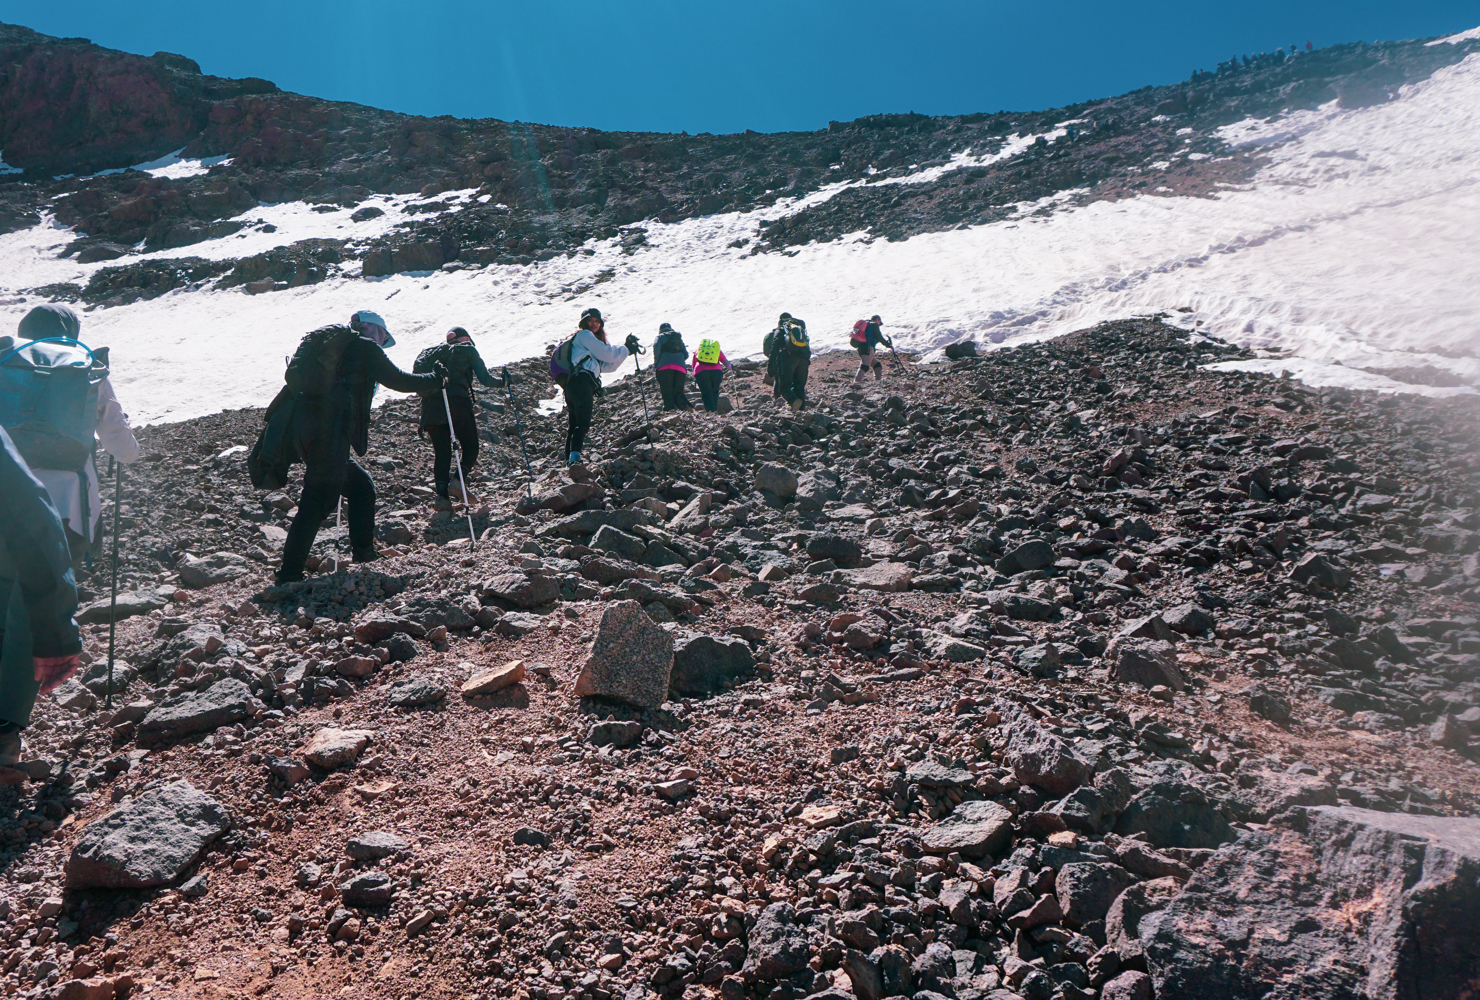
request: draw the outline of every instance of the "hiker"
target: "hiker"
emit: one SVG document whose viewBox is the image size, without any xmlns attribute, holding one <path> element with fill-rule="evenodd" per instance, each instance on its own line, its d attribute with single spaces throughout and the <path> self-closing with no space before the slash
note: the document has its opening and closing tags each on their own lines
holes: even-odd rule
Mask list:
<svg viewBox="0 0 1480 1000">
<path fill-rule="evenodd" d="M 46 488 L 30 469 L 10 436 L 0 426 L 0 766 L 11 768 L 21 761 L 23 746 L 21 733 L 29 723 L 36 698 L 59 687 L 78 669 L 82 647 L 76 622 L 77 593 L 66 535 L 60 518 Z"/>
<path fill-rule="evenodd" d="M 306 335 L 288 368 L 287 383 L 295 404 L 287 434 L 292 447 L 305 463 L 304 482 L 297 513 L 290 525 L 276 582 L 279 586 L 303 579 L 304 566 L 320 525 L 343 497 L 346 503 L 353 562 L 367 562 L 380 558 L 374 546 L 375 488 L 373 480 L 350 454 L 366 454 L 371 403 L 377 384 L 403 393 L 438 393 L 447 380 L 447 369 L 438 361 L 431 373 L 415 374 L 402 371 L 389 360 L 384 349 L 395 343 L 382 318 L 375 312 L 363 309 L 352 316 L 349 327 L 329 326 Z"/>
<path fill-rule="evenodd" d="M 732 366 L 721 350 L 718 341 L 711 339 L 702 339 L 691 360 L 695 380 L 699 388 L 705 411 L 717 413 L 719 404 L 719 388 L 725 371 L 731 370 Z"/>
<path fill-rule="evenodd" d="M 798 414 L 805 406 L 805 386 L 810 365 L 810 348 L 805 322 L 795 318 L 788 313 L 782 313 L 777 327 L 767 335 L 763 343 L 763 351 L 768 357 L 768 377 L 773 379 L 773 397 L 782 398 Z"/>
<path fill-rule="evenodd" d="M 499 384 L 489 373 L 468 332 L 463 327 L 455 327 L 446 334 L 445 343 L 427 348 L 419 354 L 412 368 L 414 374 L 432 373 L 437 362 L 447 370 L 446 399 L 441 392 L 422 395 L 418 431 L 430 437 L 434 451 L 433 475 L 435 496 L 434 509 L 449 512 L 452 508 L 451 490 L 459 489 L 459 502 L 466 504 L 471 502 L 451 476 L 454 434 L 461 452 L 461 482 L 465 484 L 477 460 L 480 444 L 472 387 L 474 379 L 484 386 L 492 388 Z M 448 426 L 448 411 L 453 425 Z"/>
<path fill-rule="evenodd" d="M 45 418 L 0 415 L 33 475 L 44 485 L 62 520 L 75 570 L 102 552 L 101 501 L 94 455 L 98 444 L 116 460 L 128 464 L 137 460 L 141 450 L 109 380 L 107 349 L 92 350 L 79 343 L 80 317 L 66 305 L 46 304 L 31 309 L 18 325 L 16 339 L 0 338 L 0 356 L 11 360 L 6 373 L 45 378 L 47 406 L 32 412 L 45 412 Z M 3 385 L 0 381 L 0 412 L 5 410 Z"/>
<path fill-rule="evenodd" d="M 665 411 L 680 410 L 691 410 L 695 408 L 683 389 L 690 369 L 687 363 L 688 352 L 681 335 L 666 321 L 660 325 L 658 336 L 653 345 L 653 363 Z"/>
<path fill-rule="evenodd" d="M 881 343 L 893 348 L 892 341 L 883 335 L 881 329 L 882 321 L 879 315 L 875 314 L 868 321 L 860 320 L 854 324 L 851 341 L 860 358 L 860 367 L 853 380 L 854 386 L 861 386 L 871 367 L 878 382 L 882 380 L 883 366 L 877 355 L 876 346 Z"/>
<path fill-rule="evenodd" d="M 563 387 L 568 413 L 568 427 L 565 445 L 568 466 L 580 465 L 582 448 L 592 420 L 595 397 L 603 392 L 599 375 L 616 371 L 629 355 L 642 352 L 635 335 L 628 335 L 624 346 L 609 344 L 600 311 L 589 307 L 582 314 L 576 332 L 570 340 L 570 374 Z"/>
</svg>

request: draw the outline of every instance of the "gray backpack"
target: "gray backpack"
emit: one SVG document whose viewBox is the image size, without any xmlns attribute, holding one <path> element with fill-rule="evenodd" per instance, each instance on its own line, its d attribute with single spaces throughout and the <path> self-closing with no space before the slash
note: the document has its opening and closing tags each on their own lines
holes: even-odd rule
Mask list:
<svg viewBox="0 0 1480 1000">
<path fill-rule="evenodd" d="M 0 422 L 15 443 L 23 458 L 34 468 L 79 472 L 95 452 L 99 385 L 109 374 L 106 348 L 94 351 L 78 341 L 59 337 L 32 341 L 0 336 Z"/>
</svg>

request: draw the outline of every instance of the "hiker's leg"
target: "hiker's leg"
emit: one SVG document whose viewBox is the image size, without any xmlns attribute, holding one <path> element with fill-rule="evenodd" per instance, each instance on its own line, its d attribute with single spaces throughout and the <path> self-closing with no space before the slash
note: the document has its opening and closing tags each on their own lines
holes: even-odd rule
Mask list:
<svg viewBox="0 0 1480 1000">
<path fill-rule="evenodd" d="M 452 456 L 451 435 L 450 430 L 446 424 L 433 424 L 425 428 L 427 434 L 432 443 L 434 452 L 433 477 L 435 489 L 440 493 L 445 492 L 449 485 Z"/>
<path fill-rule="evenodd" d="M 352 550 L 360 551 L 373 547 L 376 491 L 371 476 L 352 457 L 347 460 L 342 489 L 346 505 L 349 534 Z"/>
<path fill-rule="evenodd" d="M 0 637 L 0 722 L 9 723 L 21 728 L 27 727 L 40 687 L 35 680 L 28 619 L 20 591 L 13 578 L 0 578 Z"/>
<path fill-rule="evenodd" d="M 450 400 L 454 430 L 458 442 L 462 452 L 462 469 L 465 476 L 470 473 L 476 463 L 480 448 L 479 432 L 472 398 L 460 396 Z"/>
</svg>

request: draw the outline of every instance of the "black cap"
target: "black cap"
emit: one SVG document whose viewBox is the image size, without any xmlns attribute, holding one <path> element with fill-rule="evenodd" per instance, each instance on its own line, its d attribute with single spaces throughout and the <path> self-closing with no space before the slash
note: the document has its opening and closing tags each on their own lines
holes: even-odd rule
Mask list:
<svg viewBox="0 0 1480 1000">
<path fill-rule="evenodd" d="M 871 317 L 871 322 L 882 325 L 881 317 L 877 313 Z"/>
<path fill-rule="evenodd" d="M 670 323 L 665 322 L 660 325 L 659 330 L 659 334 L 673 332 L 673 328 Z"/>
<path fill-rule="evenodd" d="M 779 318 L 779 321 L 784 321 L 792 319 L 791 313 L 787 312 L 782 312 Z"/>
<path fill-rule="evenodd" d="M 30 310 L 20 322 L 17 332 L 21 338 L 29 340 L 39 340 L 53 338 L 77 339 L 80 332 L 80 319 L 72 309 L 65 305 L 49 303 L 37 306 Z"/>
</svg>

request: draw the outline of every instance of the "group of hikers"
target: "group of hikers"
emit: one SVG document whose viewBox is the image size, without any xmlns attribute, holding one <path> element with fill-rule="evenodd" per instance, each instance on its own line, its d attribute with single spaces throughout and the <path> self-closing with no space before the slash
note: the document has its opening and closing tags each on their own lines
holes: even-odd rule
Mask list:
<svg viewBox="0 0 1480 1000">
<path fill-rule="evenodd" d="M 22 738 L 37 697 L 64 683 L 80 666 L 81 643 L 76 621 L 78 571 L 102 557 L 101 504 L 95 457 L 99 448 L 123 465 L 139 458 L 139 446 L 110 383 L 107 349 L 89 349 L 81 340 L 81 319 L 67 306 L 50 304 L 36 307 L 23 318 L 14 337 L 0 337 L 0 768 L 11 768 L 22 759 Z M 302 493 L 284 543 L 274 586 L 284 587 L 303 579 L 311 548 L 322 525 L 343 504 L 353 562 L 375 561 L 375 483 L 354 457 L 366 455 L 375 387 L 421 396 L 418 431 L 433 444 L 433 507 L 444 512 L 473 502 L 467 487 L 480 451 L 473 383 L 498 387 L 465 328 L 453 327 L 441 342 L 420 352 L 410 372 L 399 369 L 385 353 L 395 342 L 383 316 L 361 309 L 344 325 L 325 326 L 304 336 L 287 366 L 283 387 L 267 408 L 261 433 L 246 462 L 254 487 L 282 489 L 293 464 L 304 465 Z M 562 458 L 567 466 L 578 466 L 602 388 L 601 376 L 615 371 L 631 356 L 648 353 L 634 334 L 613 345 L 599 309 L 583 310 L 576 330 L 551 353 L 550 374 L 565 396 L 568 422 Z M 733 366 L 716 339 L 705 337 L 691 350 L 681 334 L 665 321 L 650 347 L 664 411 L 695 410 L 684 386 L 692 376 L 706 412 L 721 411 L 720 383 Z M 797 414 L 805 408 L 812 352 L 805 322 L 785 312 L 762 342 L 773 396 Z M 850 340 L 860 359 L 854 384 L 884 377 L 878 346 L 894 347 L 876 315 L 854 324 Z"/>
</svg>

